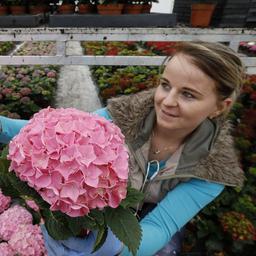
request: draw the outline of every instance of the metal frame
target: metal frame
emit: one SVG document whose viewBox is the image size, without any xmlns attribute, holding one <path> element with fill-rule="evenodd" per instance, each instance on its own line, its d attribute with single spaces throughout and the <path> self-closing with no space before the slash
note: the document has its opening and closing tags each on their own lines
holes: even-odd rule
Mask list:
<svg viewBox="0 0 256 256">
<path fill-rule="evenodd" d="M 0 41 L 56 41 L 57 45 L 57 54 L 54 56 L 0 56 L 0 65 L 18 65 L 41 64 L 68 65 L 156 65 L 160 65 L 166 57 L 162 56 L 85 56 L 66 56 L 66 42 L 69 41 L 181 41 L 202 40 L 209 41 L 228 42 L 230 47 L 237 52 L 239 46 L 239 42 L 244 41 L 256 41 L 256 29 L 232 28 L 224 28 L 204 29 L 183 27 L 177 28 L 53 28 L 41 27 L 39 28 L 16 28 L 0 29 Z M 250 57 L 240 56 L 247 67 L 249 73 L 256 73 L 256 57 Z"/>
</svg>

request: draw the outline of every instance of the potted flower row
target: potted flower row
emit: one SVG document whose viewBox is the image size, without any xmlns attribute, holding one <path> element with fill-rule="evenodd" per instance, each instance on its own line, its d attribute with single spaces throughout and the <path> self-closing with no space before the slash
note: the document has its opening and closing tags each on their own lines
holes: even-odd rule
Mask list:
<svg viewBox="0 0 256 256">
<path fill-rule="evenodd" d="M 79 0 L 78 5 L 78 13 L 82 14 L 86 13 L 90 13 L 97 12 L 103 15 L 113 15 L 125 13 L 135 14 L 144 13 L 149 13 L 153 2 L 158 2 L 158 0 L 126 0 L 128 1 L 122 0 Z M 58 13 L 67 14 L 75 12 L 75 0 L 62 0 L 58 8 Z"/>
<path fill-rule="evenodd" d="M 9 14 L 16 15 L 26 14 L 28 12 L 31 14 L 37 14 L 46 12 L 48 9 L 48 0 L 2 0 L 0 4 L 0 15 L 5 15 Z M 28 11 L 27 9 L 28 7 Z"/>
</svg>

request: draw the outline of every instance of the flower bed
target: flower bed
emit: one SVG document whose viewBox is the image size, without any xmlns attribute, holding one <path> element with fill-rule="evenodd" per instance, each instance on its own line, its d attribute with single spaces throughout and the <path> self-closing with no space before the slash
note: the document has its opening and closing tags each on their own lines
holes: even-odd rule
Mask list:
<svg viewBox="0 0 256 256">
<path fill-rule="evenodd" d="M 56 43 L 54 42 L 48 41 L 50 42 L 46 41 L 33 42 L 29 41 L 30 42 L 26 42 L 16 53 L 16 55 L 52 55 L 56 55 Z"/>
<path fill-rule="evenodd" d="M 163 55 L 170 56 L 172 55 L 174 51 L 174 47 L 176 44 L 176 42 L 145 42 L 143 46 L 149 49 L 154 53 L 158 55 Z"/>
<path fill-rule="evenodd" d="M 9 53 L 14 47 L 15 46 L 14 42 L 0 42 L 0 55 L 5 55 Z"/>
<path fill-rule="evenodd" d="M 104 102 L 109 98 L 115 96 L 119 94 L 128 94 L 137 92 L 145 89 L 150 88 L 157 84 L 159 69 L 156 67 L 134 66 L 122 67 L 117 67 L 111 66 L 107 67 L 103 66 L 99 66 L 91 68 L 94 78 L 99 88 L 99 94 Z"/>
<path fill-rule="evenodd" d="M 0 114 L 10 117 L 16 118 L 29 119 L 34 113 L 38 111 L 42 108 L 51 105 L 54 95 L 57 79 L 57 74 L 58 68 L 51 66 L 47 67 L 39 66 L 4 66 L 0 71 Z"/>
<path fill-rule="evenodd" d="M 239 52 L 244 54 L 248 56 L 254 56 L 252 57 L 256 56 L 256 42 L 240 42 L 239 47 Z"/>
<path fill-rule="evenodd" d="M 57 66 L 31 66 L 2 66 L 0 73 L 0 114 L 10 117 L 15 118 L 29 119 L 32 115 L 40 110 L 40 109 L 52 104 L 53 102 L 55 90 L 57 84 L 58 70 Z M 52 42 L 27 42 L 17 51 L 16 55 L 53 55 L 56 51 L 56 44 Z"/>
<path fill-rule="evenodd" d="M 137 56 L 135 55 L 149 56 L 156 55 L 148 49 L 144 49 L 139 46 L 140 45 L 135 42 L 106 42 L 102 41 L 104 42 L 82 42 L 81 45 L 84 49 L 85 54 L 88 55 L 110 55 Z"/>
</svg>

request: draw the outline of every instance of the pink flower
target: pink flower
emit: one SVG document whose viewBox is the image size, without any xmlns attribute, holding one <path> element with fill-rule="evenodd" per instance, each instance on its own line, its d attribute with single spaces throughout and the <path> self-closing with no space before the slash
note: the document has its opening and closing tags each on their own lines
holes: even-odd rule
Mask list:
<svg viewBox="0 0 256 256">
<path fill-rule="evenodd" d="M 21 256 L 41 256 L 45 255 L 46 250 L 45 249 L 43 235 L 42 235 L 40 227 L 38 225 L 26 224 L 22 224 L 24 225 L 19 225 L 16 232 L 12 235 L 9 241 L 9 243 L 12 248 L 15 252 L 17 254 Z"/>
<path fill-rule="evenodd" d="M 26 96 L 30 94 L 31 94 L 32 90 L 30 88 L 26 87 L 22 88 L 21 87 L 20 94 L 21 92 L 22 96 Z"/>
<path fill-rule="evenodd" d="M 250 51 L 256 52 L 256 45 L 251 46 L 250 49 L 249 47 Z"/>
<path fill-rule="evenodd" d="M 3 256 L 14 256 L 16 255 L 12 248 L 8 243 L 4 242 L 3 242 L 1 243 L 0 244 L 0 255 Z"/>
<path fill-rule="evenodd" d="M 13 233 L 15 233 L 17 229 L 20 224 L 32 224 L 32 215 L 24 208 L 18 205 L 16 205 L 12 207 L 3 212 L 0 216 L 0 239 L 7 241 L 9 240 Z"/>
<path fill-rule="evenodd" d="M 2 89 L 1 93 L 4 95 L 8 95 L 12 93 L 14 91 L 10 88 L 6 88 Z"/>
<path fill-rule="evenodd" d="M 37 204 L 32 200 L 28 200 L 30 199 L 26 200 L 26 204 L 32 209 L 33 209 L 33 210 L 38 212 L 39 210 L 39 208 Z"/>
<path fill-rule="evenodd" d="M 0 188 L 0 213 L 1 213 L 9 207 L 11 200 L 12 199 L 8 196 L 5 196 L 2 192 Z"/>
<path fill-rule="evenodd" d="M 30 102 L 31 101 L 29 97 L 25 96 L 21 98 L 20 101 L 21 103 L 26 104 Z"/>
<path fill-rule="evenodd" d="M 47 77 L 50 78 L 55 78 L 56 76 L 56 72 L 54 71 L 50 71 L 47 73 Z"/>
<path fill-rule="evenodd" d="M 21 180 L 25 181 L 39 193 L 45 201 L 51 205 L 51 210 L 59 210 L 73 217 L 86 215 L 94 208 L 102 208 L 106 206 L 117 207 L 126 196 L 126 191 L 128 175 L 128 155 L 127 150 L 124 145 L 124 137 L 118 127 L 109 121 L 94 114 L 86 113 L 72 108 L 64 109 L 56 109 L 48 108 L 42 110 L 36 114 L 14 139 L 10 142 L 8 159 L 11 160 L 10 170 L 14 170 L 16 174 Z"/>
</svg>

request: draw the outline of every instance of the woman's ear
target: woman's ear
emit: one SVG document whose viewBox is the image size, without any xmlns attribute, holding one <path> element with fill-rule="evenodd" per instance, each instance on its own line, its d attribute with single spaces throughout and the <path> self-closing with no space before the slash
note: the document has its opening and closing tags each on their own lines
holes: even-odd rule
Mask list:
<svg viewBox="0 0 256 256">
<path fill-rule="evenodd" d="M 231 99 L 233 98 L 227 98 L 225 99 L 220 101 L 218 104 L 217 110 L 208 117 L 211 119 L 215 118 L 217 117 L 224 113 L 228 113 L 230 108 L 232 107 L 233 100 Z"/>
</svg>

